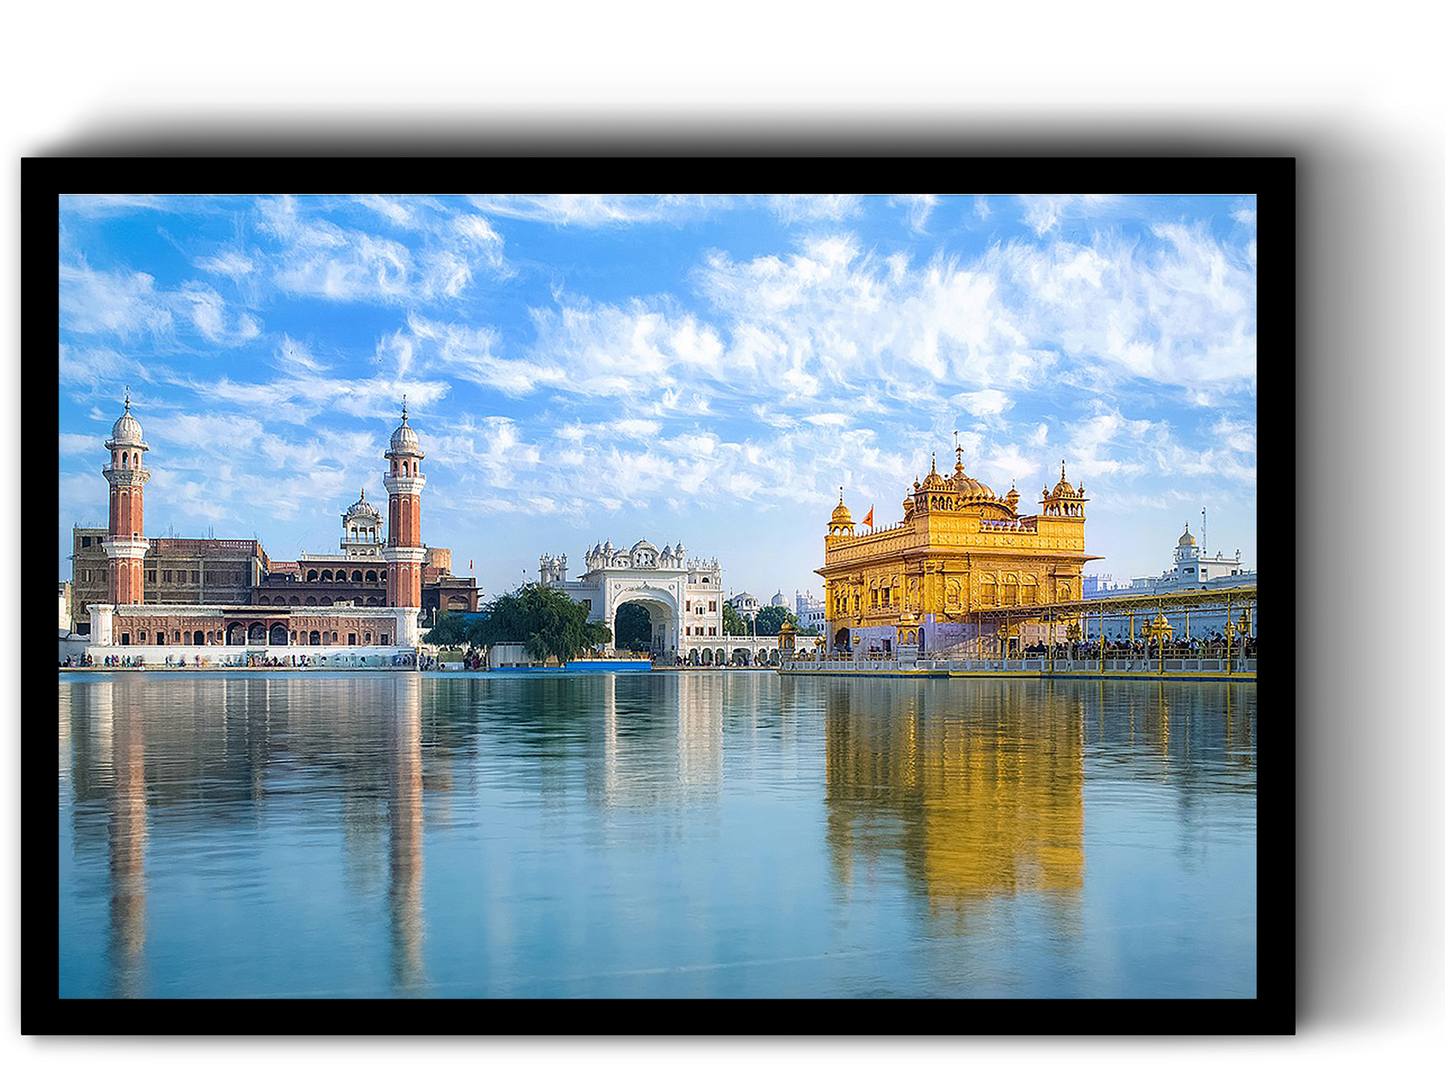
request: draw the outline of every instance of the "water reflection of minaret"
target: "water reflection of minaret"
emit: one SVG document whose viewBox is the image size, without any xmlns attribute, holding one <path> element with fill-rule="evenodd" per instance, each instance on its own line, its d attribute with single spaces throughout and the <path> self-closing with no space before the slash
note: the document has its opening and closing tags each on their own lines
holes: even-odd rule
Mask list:
<svg viewBox="0 0 1445 1066">
<path fill-rule="evenodd" d="M 616 674 L 608 672 L 603 674 L 603 790 L 604 802 L 610 802 L 619 795 L 620 779 L 618 764 L 618 733 L 616 687 Z"/>
<path fill-rule="evenodd" d="M 110 958 L 113 996 L 132 999 L 143 995 L 143 959 L 145 943 L 145 886 L 144 854 L 146 839 L 146 811 L 143 722 L 141 709 L 128 684 L 121 684 L 115 694 L 112 715 L 102 703 L 101 717 L 112 718 L 113 783 L 109 805 L 109 850 L 111 885 L 110 916 Z M 111 684 L 105 684 L 104 700 L 109 703 Z"/>
<path fill-rule="evenodd" d="M 390 884 L 389 895 L 393 983 L 399 991 L 418 991 L 425 983 L 424 961 L 423 874 L 423 782 L 421 752 L 421 679 L 413 673 L 397 677 L 390 748 L 391 768 L 389 788 Z"/>
</svg>

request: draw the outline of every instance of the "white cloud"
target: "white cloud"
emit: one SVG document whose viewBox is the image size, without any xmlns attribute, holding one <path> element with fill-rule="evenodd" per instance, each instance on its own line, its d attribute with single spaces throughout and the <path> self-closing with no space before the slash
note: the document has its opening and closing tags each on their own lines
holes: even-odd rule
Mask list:
<svg viewBox="0 0 1445 1066">
<path fill-rule="evenodd" d="M 1117 199 L 1114 195 L 1098 194 L 1079 195 L 1023 195 L 1019 197 L 1024 207 L 1024 222 L 1041 236 L 1056 226 L 1063 215 L 1073 210 L 1090 211 L 1106 205 Z"/>
<path fill-rule="evenodd" d="M 1004 393 L 996 389 L 987 389 L 978 391 L 955 394 L 951 399 L 958 406 L 976 416 L 987 416 L 1000 414 L 1012 405 L 1012 400 Z"/>
<path fill-rule="evenodd" d="M 156 291 L 153 276 L 142 272 L 118 273 L 91 270 L 85 262 L 75 264 L 59 263 L 59 306 L 61 327 L 83 333 L 115 333 L 127 338 L 143 332 L 165 332 L 173 326 L 172 317 L 162 296 Z"/>
<path fill-rule="evenodd" d="M 473 195 L 468 197 L 473 206 L 484 213 L 530 221 L 548 222 L 556 225 L 588 227 L 678 221 L 702 216 L 712 209 L 728 205 L 725 198 L 685 195 L 583 194 L 559 194 L 553 195 Z"/>
<path fill-rule="evenodd" d="M 932 194 L 910 194 L 890 197 L 890 203 L 902 205 L 907 208 L 907 217 L 910 231 L 916 234 L 925 233 L 929 217 L 940 202 L 940 197 Z"/>
<path fill-rule="evenodd" d="M 824 221 L 837 221 L 860 214 L 862 206 L 862 196 L 853 194 L 779 194 L 768 197 L 769 206 L 780 219 L 786 223 Z"/>
<path fill-rule="evenodd" d="M 256 268 L 252 259 L 238 252 L 224 251 L 217 255 L 197 258 L 192 262 L 196 267 L 209 273 L 219 274 L 238 280 L 251 275 Z"/>
<path fill-rule="evenodd" d="M 288 196 L 258 201 L 259 230 L 273 238 L 279 247 L 268 256 L 274 283 L 287 292 L 335 300 L 398 303 L 408 299 L 456 298 L 469 288 L 479 267 L 499 276 L 507 274 L 502 239 L 481 216 L 454 213 L 381 198 L 361 198 L 365 206 L 393 222 L 422 234 L 417 252 L 398 240 L 344 227 L 321 215 L 322 209 Z"/>
</svg>

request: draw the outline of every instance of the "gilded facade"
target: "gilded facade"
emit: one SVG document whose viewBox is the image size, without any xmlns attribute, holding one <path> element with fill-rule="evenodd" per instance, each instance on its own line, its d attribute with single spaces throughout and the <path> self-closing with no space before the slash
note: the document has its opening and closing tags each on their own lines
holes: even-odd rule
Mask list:
<svg viewBox="0 0 1445 1066">
<path fill-rule="evenodd" d="M 906 644 L 928 652 L 952 648 L 994 654 L 997 628 L 989 613 L 1000 608 L 1072 602 L 1082 598 L 1082 566 L 1096 557 L 1085 553 L 1085 496 L 1082 483 L 1077 489 L 1068 482 L 1063 464 L 1055 487 L 1042 490 L 1038 514 L 1020 514 L 1017 488 L 1001 496 L 965 472 L 960 448 L 953 474 L 944 478 L 934 466 L 904 499 L 902 521 L 859 534 L 842 496 L 828 521 L 824 566 L 815 572 L 824 577 L 828 643 L 836 650 L 892 650 Z M 1014 645 L 1034 638 L 1034 626 L 1025 624 L 1014 635 Z"/>
</svg>

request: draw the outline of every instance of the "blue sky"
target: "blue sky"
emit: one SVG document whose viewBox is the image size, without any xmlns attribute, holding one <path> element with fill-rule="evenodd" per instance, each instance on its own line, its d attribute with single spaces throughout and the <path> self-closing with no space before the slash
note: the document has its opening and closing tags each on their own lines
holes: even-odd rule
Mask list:
<svg viewBox="0 0 1445 1066">
<path fill-rule="evenodd" d="M 727 586 L 761 595 L 821 588 L 822 536 L 840 484 L 858 520 L 873 506 L 877 524 L 900 520 L 902 498 L 933 452 L 951 470 L 957 430 L 967 470 L 1003 495 L 1016 481 L 1027 514 L 1066 459 L 1070 480 L 1088 491 L 1090 570 L 1123 578 L 1164 570 L 1182 526 L 1209 508 L 1209 546 L 1256 562 L 1256 233 L 1254 197 L 938 195 L 881 196 L 475 196 L 62 197 L 59 218 L 60 579 L 68 579 L 71 525 L 106 523 L 105 441 L 127 385 L 150 447 L 145 530 L 151 535 L 259 537 L 273 560 L 337 549 L 341 512 L 361 491 L 382 499 L 382 457 L 404 395 L 427 456 L 422 528 L 427 543 L 452 548 L 455 571 L 474 574 L 490 596 L 535 575 L 540 552 L 568 553 L 574 576 L 593 542 L 685 542 L 690 552 L 719 558 Z"/>
</svg>

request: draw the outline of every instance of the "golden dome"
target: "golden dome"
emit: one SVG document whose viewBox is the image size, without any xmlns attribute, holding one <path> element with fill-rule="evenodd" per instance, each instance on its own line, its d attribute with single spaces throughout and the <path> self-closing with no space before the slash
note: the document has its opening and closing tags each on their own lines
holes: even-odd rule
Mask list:
<svg viewBox="0 0 1445 1066">
<path fill-rule="evenodd" d="M 1065 473 L 1065 464 L 1061 459 L 1061 476 L 1053 491 L 1054 496 L 1063 495 L 1074 495 L 1075 491 L 1072 485 L 1066 480 Z"/>
<path fill-rule="evenodd" d="M 947 481 L 936 471 L 936 453 L 932 461 L 930 473 L 923 479 L 921 486 L 921 490 L 949 489 Z M 919 484 L 915 482 L 916 487 Z"/>
<path fill-rule="evenodd" d="M 988 486 L 981 482 L 966 475 L 960 468 L 950 480 L 951 487 L 965 497 L 980 497 L 992 498 L 994 494 Z"/>
<path fill-rule="evenodd" d="M 849 510 L 843 502 L 841 487 L 840 489 L 840 497 L 838 505 L 834 509 L 830 518 L 829 525 L 848 525 L 850 526 L 854 524 Z"/>
<path fill-rule="evenodd" d="M 1193 546 L 1197 543 L 1195 539 L 1189 532 L 1187 523 L 1185 531 L 1178 541 L 1178 546 L 1182 547 Z"/>
</svg>

